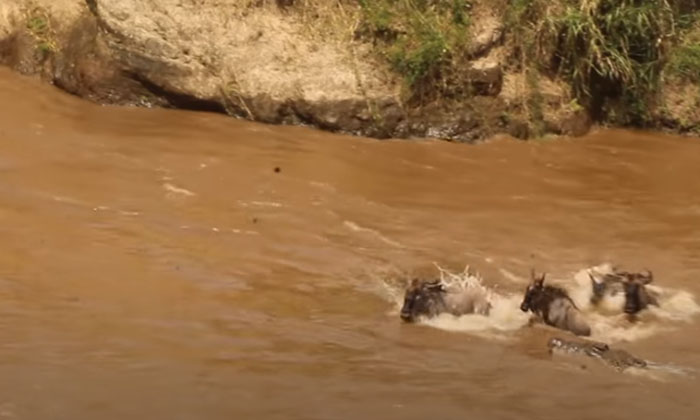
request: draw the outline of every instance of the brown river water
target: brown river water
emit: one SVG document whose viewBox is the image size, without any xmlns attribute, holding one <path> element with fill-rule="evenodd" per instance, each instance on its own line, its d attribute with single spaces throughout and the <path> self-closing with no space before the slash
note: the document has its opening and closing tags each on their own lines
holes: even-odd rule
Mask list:
<svg viewBox="0 0 700 420">
<path fill-rule="evenodd" d="M 380 141 L 335 135 L 306 128 L 267 126 L 204 113 L 96 106 L 0 68 L 0 419 L 564 419 L 698 419 L 700 406 L 700 341 L 697 300 L 700 290 L 700 140 L 640 132 L 600 131 L 580 139 L 522 142 L 502 138 L 474 146 L 436 141 Z M 529 326 L 518 306 L 532 265 L 581 296 L 586 293 L 573 276 L 577 271 L 607 261 L 631 269 L 651 268 L 665 299 L 633 325 L 616 315 L 591 315 L 595 338 L 674 369 L 620 373 L 593 360 L 547 354 L 546 339 L 560 333 L 543 326 Z M 437 273 L 437 266 L 459 273 L 468 265 L 480 271 L 496 302 L 492 316 L 441 317 L 423 324 L 403 324 L 399 317 L 403 283 L 409 274 Z"/>
</svg>

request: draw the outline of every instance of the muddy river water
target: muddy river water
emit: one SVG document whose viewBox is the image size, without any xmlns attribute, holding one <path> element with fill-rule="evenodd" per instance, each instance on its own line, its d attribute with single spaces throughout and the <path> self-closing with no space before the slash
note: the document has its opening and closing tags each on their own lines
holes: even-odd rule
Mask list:
<svg viewBox="0 0 700 420">
<path fill-rule="evenodd" d="M 335 135 L 300 127 L 266 126 L 203 113 L 96 106 L 0 68 L 0 394 L 0 419 L 564 419 L 698 419 L 700 406 L 700 230 L 700 140 L 640 132 L 601 131 L 573 140 L 520 142 L 501 138 L 477 147 L 436 141 L 379 141 Z M 548 355 L 545 342 L 557 331 L 528 324 L 518 305 L 532 265 L 580 295 L 574 275 L 580 269 L 606 262 L 636 270 L 650 267 L 666 298 L 632 325 L 616 315 L 591 315 L 595 337 L 646 359 L 681 367 L 682 371 L 621 373 L 589 360 Z M 498 302 L 492 317 L 444 317 L 421 324 L 403 324 L 399 317 L 403 281 L 412 274 L 462 271 L 467 264 L 479 271 Z"/>
</svg>

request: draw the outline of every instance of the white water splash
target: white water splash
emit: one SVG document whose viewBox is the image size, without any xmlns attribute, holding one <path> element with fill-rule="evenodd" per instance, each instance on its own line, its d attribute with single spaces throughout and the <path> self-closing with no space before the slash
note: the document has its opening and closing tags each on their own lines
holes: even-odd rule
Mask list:
<svg viewBox="0 0 700 420">
<path fill-rule="evenodd" d="M 691 377 L 695 377 L 697 371 L 692 368 L 665 363 L 648 362 L 646 369 L 634 369 L 631 373 L 650 377 L 656 380 L 665 381 L 671 375 Z"/>
<path fill-rule="evenodd" d="M 619 293 L 614 296 L 606 296 L 596 307 L 591 304 L 592 290 L 591 281 L 588 275 L 589 270 L 602 274 L 613 269 L 609 263 L 581 270 L 567 280 L 556 282 L 567 290 L 572 299 L 583 313 L 592 328 L 592 339 L 609 343 L 622 342 L 629 342 L 652 337 L 660 332 L 675 329 L 674 324 L 667 322 L 691 322 L 696 315 L 700 313 L 700 307 L 696 302 L 692 294 L 686 291 L 651 285 L 645 286 L 658 296 L 660 307 L 651 306 L 640 313 L 636 322 L 630 322 L 622 310 L 624 303 L 624 293 Z M 521 328 L 527 324 L 531 315 L 522 312 L 519 307 L 522 297 L 520 291 L 513 294 L 501 294 L 485 286 L 480 275 L 470 272 L 468 267 L 461 273 L 452 273 L 437 266 L 441 281 L 451 288 L 478 288 L 486 294 L 492 306 L 489 316 L 474 314 L 456 316 L 449 314 L 442 314 L 434 318 L 421 320 L 421 324 L 449 331 L 467 332 L 497 338 L 507 338 L 512 332 Z M 391 315 L 395 315 L 400 311 L 406 284 L 388 284 L 385 280 L 386 296 L 396 304 Z M 517 275 L 505 276 L 514 283 L 517 279 Z M 508 273 L 501 269 L 502 274 Z"/>
<path fill-rule="evenodd" d="M 175 196 L 195 196 L 195 193 L 187 189 L 178 187 L 170 183 L 163 183 L 163 187 L 167 192 L 166 197 L 171 198 Z"/>
<path fill-rule="evenodd" d="M 456 316 L 445 313 L 433 318 L 421 320 L 421 324 L 440 329 L 450 331 L 467 332 L 496 339 L 505 339 L 509 337 L 507 333 L 517 330 L 527 324 L 530 317 L 519 309 L 521 296 L 517 295 L 504 296 L 486 287 L 480 275 L 471 271 L 468 266 L 462 273 L 454 273 L 437 266 L 441 282 L 445 284 L 449 291 L 462 291 L 473 288 L 486 296 L 491 305 L 490 315 L 470 314 Z M 400 310 L 402 303 L 404 290 L 384 283 L 388 294 L 395 303 L 395 310 L 391 313 L 396 314 Z"/>
<path fill-rule="evenodd" d="M 426 325 L 448 331 L 467 332 L 496 339 L 507 339 L 510 335 L 508 333 L 519 329 L 528 323 L 529 316 L 518 309 L 520 297 L 516 296 L 502 296 L 492 291 L 490 300 L 492 305 L 489 315 L 469 314 L 468 315 L 456 316 L 448 314 L 442 314 L 434 318 L 424 320 L 422 323 Z"/>
<path fill-rule="evenodd" d="M 611 264 L 607 263 L 581 270 L 574 274 L 572 285 L 565 285 L 570 296 L 581 310 L 592 327 L 592 338 L 597 340 L 606 342 L 633 341 L 648 338 L 662 331 L 670 331 L 675 325 L 662 321 L 689 322 L 700 312 L 700 307 L 695 301 L 693 295 L 686 291 L 653 285 L 646 285 L 647 289 L 658 297 L 659 306 L 650 306 L 640 313 L 636 322 L 630 322 L 622 310 L 624 303 L 624 293 L 618 293 L 614 295 L 606 295 L 597 306 L 591 305 L 591 298 L 593 294 L 589 272 L 595 274 L 603 274 L 612 272 L 613 268 Z"/>
</svg>

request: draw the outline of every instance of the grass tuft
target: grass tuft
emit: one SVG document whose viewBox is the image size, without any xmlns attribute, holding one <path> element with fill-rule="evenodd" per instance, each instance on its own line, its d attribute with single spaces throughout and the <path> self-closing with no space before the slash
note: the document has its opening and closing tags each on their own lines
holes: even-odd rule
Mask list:
<svg viewBox="0 0 700 420">
<path fill-rule="evenodd" d="M 647 118 L 647 103 L 658 89 L 661 70 L 666 60 L 669 41 L 674 37 L 678 17 L 677 8 L 672 0 L 564 0 L 555 2 L 544 0 L 514 0 L 509 11 L 509 20 L 524 41 L 524 47 L 520 49 L 520 58 L 523 65 L 551 71 L 564 77 L 570 82 L 575 98 L 596 113 L 605 114 L 611 100 L 623 105 L 623 122 L 643 123 Z"/>
<path fill-rule="evenodd" d="M 357 31 L 358 36 L 371 39 L 375 46 L 379 49 L 395 71 L 402 76 L 408 89 L 408 97 L 421 103 L 440 96 L 449 96 L 464 93 L 467 81 L 460 77 L 460 67 L 466 63 L 466 52 L 468 45 L 469 11 L 472 5 L 465 0 L 358 0 L 362 11 L 361 21 Z"/>
<path fill-rule="evenodd" d="M 669 60 L 666 69 L 668 75 L 686 82 L 700 84 L 700 12 L 683 14 L 679 20 L 680 42 L 671 51 Z"/>
<path fill-rule="evenodd" d="M 28 31 L 32 36 L 36 43 L 36 51 L 44 58 L 48 57 L 49 54 L 55 52 L 57 48 L 55 40 L 55 36 L 48 13 L 45 9 L 37 6 L 29 9 L 26 21 L 26 27 Z"/>
</svg>

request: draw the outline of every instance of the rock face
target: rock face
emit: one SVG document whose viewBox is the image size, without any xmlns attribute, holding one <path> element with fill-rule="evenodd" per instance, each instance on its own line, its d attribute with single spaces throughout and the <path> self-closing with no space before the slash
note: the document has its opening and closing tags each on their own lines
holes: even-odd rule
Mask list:
<svg viewBox="0 0 700 420">
<path fill-rule="evenodd" d="M 503 72 L 501 63 L 493 58 L 486 57 L 472 62 L 471 66 L 467 69 L 468 77 L 471 81 L 475 93 L 488 96 L 497 96 L 501 91 L 503 80 Z"/>
<path fill-rule="evenodd" d="M 238 0 L 207 2 L 195 0 L 160 0 L 145 4 L 139 0 L 59 0 L 27 1 L 0 6 L 0 61 L 24 73 L 37 73 L 67 91 L 99 102 L 148 106 L 162 106 L 222 112 L 258 121 L 272 123 L 308 124 L 331 130 L 388 137 L 402 117 L 398 86 L 387 70 L 359 45 L 350 48 L 337 42 L 316 39 L 308 33 L 305 22 L 275 5 L 256 7 L 244 5 Z M 37 29 L 28 22 L 37 22 Z"/>
<path fill-rule="evenodd" d="M 481 19 L 473 26 L 472 43 L 467 54 L 473 58 L 469 67 L 464 70 L 471 85 L 471 97 L 455 99 L 454 103 L 408 108 L 401 99 L 401 82 L 373 52 L 371 45 L 344 35 L 342 30 L 324 29 L 320 15 L 307 17 L 297 11 L 294 1 L 194 0 L 155 0 L 145 3 L 141 0 L 15 0 L 0 3 L 0 62 L 27 74 L 37 74 L 66 91 L 100 103 L 145 106 L 160 106 L 220 112 L 256 121 L 279 124 L 306 124 L 328 130 L 379 137 L 434 137 L 469 142 L 482 139 L 499 132 L 512 132 L 527 138 L 531 130 L 521 120 L 503 117 L 513 111 L 508 98 L 504 62 L 499 51 L 504 32 L 503 21 L 479 3 Z M 575 135 L 584 134 L 591 124 L 587 119 L 571 112 L 558 115 L 545 128 L 551 132 Z M 560 104 L 565 102 L 563 93 L 558 92 Z"/>
<path fill-rule="evenodd" d="M 333 44 L 313 42 L 305 37 L 303 25 L 276 9 L 247 9 L 237 0 L 210 2 L 161 0 L 144 9 L 140 0 L 89 0 L 90 9 L 97 20 L 102 41 L 123 71 L 136 76 L 146 87 L 178 106 L 188 98 L 208 104 L 217 104 L 231 113 L 266 122 L 320 122 L 334 129 L 346 117 L 349 131 L 361 131 L 366 120 L 359 116 L 368 103 L 396 101 L 397 93 L 375 70 L 378 64 L 357 57 Z M 336 102 L 340 105 L 337 113 L 355 112 L 352 116 L 319 115 L 310 104 L 324 104 L 320 109 L 325 111 Z"/>
</svg>

